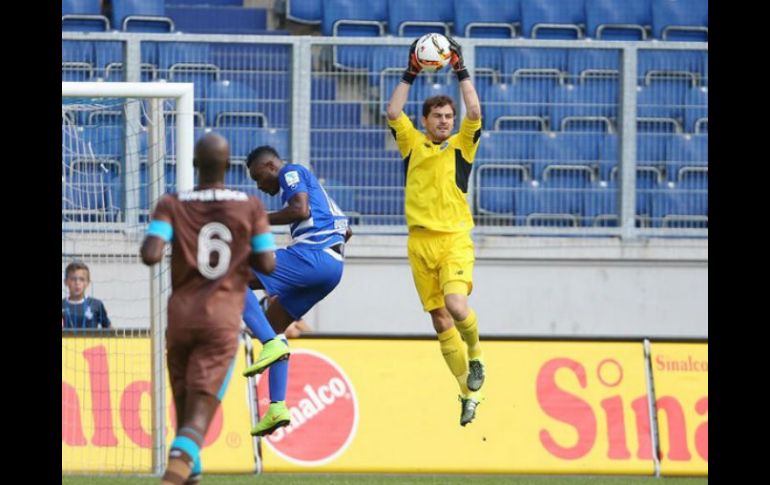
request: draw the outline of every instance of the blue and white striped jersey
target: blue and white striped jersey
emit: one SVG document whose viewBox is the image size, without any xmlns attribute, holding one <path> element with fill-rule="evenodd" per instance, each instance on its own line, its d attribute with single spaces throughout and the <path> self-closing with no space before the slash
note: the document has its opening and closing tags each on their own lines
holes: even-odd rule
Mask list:
<svg viewBox="0 0 770 485">
<path fill-rule="evenodd" d="M 308 196 L 310 215 L 307 219 L 295 223 L 290 226 L 290 230 L 293 241 L 291 245 L 301 244 L 322 249 L 343 242 L 348 225 L 348 218 L 326 192 L 313 173 L 303 166 L 295 164 L 287 164 L 278 172 L 282 201 L 285 207 L 291 198 L 298 193 L 305 192 Z"/>
</svg>

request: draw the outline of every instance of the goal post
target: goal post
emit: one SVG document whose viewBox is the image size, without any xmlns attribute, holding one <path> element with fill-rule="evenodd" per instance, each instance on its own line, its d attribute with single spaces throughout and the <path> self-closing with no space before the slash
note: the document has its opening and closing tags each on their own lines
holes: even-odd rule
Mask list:
<svg viewBox="0 0 770 485">
<path fill-rule="evenodd" d="M 168 382 L 165 364 L 166 299 L 170 293 L 170 275 L 168 258 L 151 268 L 149 281 L 137 254 L 151 210 L 168 187 L 165 177 L 175 175 L 175 191 L 191 190 L 194 186 L 193 151 L 194 87 L 188 83 L 62 82 L 62 277 L 69 261 L 79 260 L 88 264 L 91 274 L 86 296 L 104 300 L 112 323 L 110 331 L 91 331 L 83 320 L 83 327 L 64 331 L 65 314 L 63 302 L 62 384 L 63 472 L 132 473 L 162 473 L 166 463 L 166 419 Z M 122 426 L 130 439 L 117 440 L 117 427 Z M 104 376 L 109 365 L 113 374 Z M 68 293 L 63 283 L 62 298 Z M 165 170 L 173 163 L 173 173 Z M 112 412 L 119 405 L 121 413 Z M 90 420 L 80 414 L 93 415 Z"/>
</svg>

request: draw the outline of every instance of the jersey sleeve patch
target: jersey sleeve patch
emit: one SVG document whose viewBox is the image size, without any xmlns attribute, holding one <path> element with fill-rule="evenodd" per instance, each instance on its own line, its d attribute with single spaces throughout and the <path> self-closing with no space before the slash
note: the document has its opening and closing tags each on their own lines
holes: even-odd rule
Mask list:
<svg viewBox="0 0 770 485">
<path fill-rule="evenodd" d="M 296 186 L 300 183 L 300 177 L 297 171 L 292 170 L 285 173 L 284 176 L 284 180 L 288 187 L 292 188 Z"/>
</svg>

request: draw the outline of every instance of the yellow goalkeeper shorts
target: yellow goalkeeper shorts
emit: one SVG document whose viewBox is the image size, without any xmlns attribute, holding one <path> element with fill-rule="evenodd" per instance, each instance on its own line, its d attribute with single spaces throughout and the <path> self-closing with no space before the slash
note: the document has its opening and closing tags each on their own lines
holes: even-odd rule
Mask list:
<svg viewBox="0 0 770 485">
<path fill-rule="evenodd" d="M 451 281 L 461 281 L 467 283 L 469 295 L 472 290 L 472 276 L 474 261 L 474 250 L 470 232 L 447 233 L 431 231 L 423 228 L 410 228 L 407 246 L 409 259 L 413 277 L 423 307 L 426 312 L 445 306 L 444 301 L 443 288 L 445 284 Z"/>
</svg>

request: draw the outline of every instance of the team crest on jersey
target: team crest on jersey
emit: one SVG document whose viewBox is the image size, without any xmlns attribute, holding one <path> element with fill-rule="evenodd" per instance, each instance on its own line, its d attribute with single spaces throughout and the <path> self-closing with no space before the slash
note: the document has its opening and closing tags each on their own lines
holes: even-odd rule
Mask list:
<svg viewBox="0 0 770 485">
<path fill-rule="evenodd" d="M 440 150 L 442 150 L 442 151 L 447 148 L 449 144 L 448 141 L 444 141 L 440 146 Z"/>
<path fill-rule="evenodd" d="M 285 181 L 289 187 L 293 187 L 299 184 L 300 180 L 299 175 L 297 171 L 289 171 L 291 172 L 287 172 L 284 176 Z"/>
</svg>

